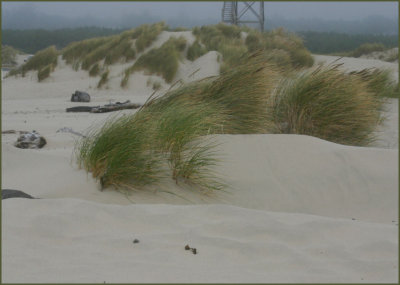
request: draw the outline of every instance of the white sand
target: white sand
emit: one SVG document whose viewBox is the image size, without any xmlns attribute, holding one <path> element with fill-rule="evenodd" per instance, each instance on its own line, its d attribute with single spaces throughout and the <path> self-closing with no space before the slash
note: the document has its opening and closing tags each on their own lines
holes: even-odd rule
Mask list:
<svg viewBox="0 0 400 285">
<path fill-rule="evenodd" d="M 88 91 L 93 99 L 88 105 L 101 105 L 110 100 L 144 102 L 153 91 L 146 84 L 147 79 L 162 80 L 158 77 L 139 73 L 132 76 L 130 89 L 120 90 L 118 80 L 110 81 L 108 89 L 98 90 L 94 88 L 99 78 L 89 78 L 85 72 L 76 72 L 61 63 L 54 74 L 43 83 L 37 83 L 33 72 L 25 78 L 8 78 L 2 81 L 2 130 L 36 130 L 47 139 L 48 144 L 41 150 L 24 150 L 13 147 L 17 134 L 2 134 L 2 189 L 19 189 L 42 200 L 9 199 L 2 201 L 2 282 L 89 282 L 93 283 L 142 282 L 224 282 L 228 283 L 273 282 L 357 282 L 398 282 L 398 100 L 388 102 L 390 119 L 378 134 L 382 141 L 375 147 L 353 147 L 340 145 L 307 136 L 291 135 L 221 135 L 215 137 L 220 144 L 222 161 L 217 170 L 230 186 L 227 191 L 205 195 L 169 180 L 127 196 L 111 189 L 99 191 L 99 184 L 71 161 L 75 135 L 56 131 L 65 126 L 79 133 L 115 114 L 65 113 L 65 108 L 84 104 L 70 102 L 70 95 L 76 90 Z M 218 74 L 217 54 L 211 52 L 193 62 L 182 61 L 176 80 L 190 81 Z M 349 70 L 383 62 L 364 59 L 342 59 Z M 186 243 L 198 250 L 196 255 L 184 250 Z M 113 68 L 116 78 L 124 67 L 116 64 Z M 141 242 L 133 244 L 135 238 Z"/>
</svg>

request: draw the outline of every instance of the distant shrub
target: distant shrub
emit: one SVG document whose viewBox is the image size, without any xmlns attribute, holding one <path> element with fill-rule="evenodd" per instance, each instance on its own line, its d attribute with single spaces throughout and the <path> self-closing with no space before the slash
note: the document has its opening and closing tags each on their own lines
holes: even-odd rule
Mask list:
<svg viewBox="0 0 400 285">
<path fill-rule="evenodd" d="M 359 57 L 362 55 L 368 54 L 372 52 L 379 51 L 383 51 L 386 49 L 384 45 L 381 43 L 365 43 L 361 45 L 357 48 L 357 49 L 350 53 L 350 56 L 355 57 Z"/>
<path fill-rule="evenodd" d="M 229 25 L 222 23 L 220 23 L 216 25 L 216 28 L 221 32 L 224 37 L 229 38 L 240 38 L 241 32 L 241 28 L 235 25 Z"/>
<path fill-rule="evenodd" d="M 265 33 L 264 32 L 263 37 L 264 45 L 266 50 L 279 49 L 287 51 L 290 55 L 293 68 L 312 67 L 314 60 L 310 52 L 304 47 L 302 39 L 294 33 L 291 33 L 282 28 L 279 28 Z"/>
<path fill-rule="evenodd" d="M 1 61 L 2 65 L 15 65 L 16 63 L 16 57 L 18 53 L 18 51 L 10 46 L 4 45 L 2 45 L 1 48 Z"/>
<path fill-rule="evenodd" d="M 260 49 L 263 49 L 263 46 L 260 34 L 258 35 L 254 33 L 250 33 L 246 38 L 245 43 L 247 47 L 249 52 L 253 52 Z"/>
</svg>

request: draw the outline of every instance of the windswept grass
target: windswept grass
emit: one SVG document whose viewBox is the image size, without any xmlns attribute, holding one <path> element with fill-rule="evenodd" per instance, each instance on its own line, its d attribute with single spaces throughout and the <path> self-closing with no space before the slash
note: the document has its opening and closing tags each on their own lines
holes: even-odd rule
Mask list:
<svg viewBox="0 0 400 285">
<path fill-rule="evenodd" d="M 138 70 L 146 70 L 153 74 L 161 75 L 166 81 L 168 83 L 172 82 L 172 81 L 175 76 L 179 66 L 179 60 L 182 52 L 186 46 L 186 41 L 184 37 L 176 38 L 172 37 L 159 48 L 156 48 L 151 50 L 147 53 L 138 58 L 134 65 L 129 68 L 125 71 L 125 75 L 121 82 L 121 86 L 125 87 L 127 84 L 131 73 Z"/>
<path fill-rule="evenodd" d="M 108 82 L 108 80 L 109 70 L 106 70 L 101 76 L 101 77 L 98 83 L 97 88 L 101 88 L 102 86 Z"/>
<path fill-rule="evenodd" d="M 53 64 L 50 64 L 44 67 L 39 70 L 38 71 L 37 78 L 38 76 L 38 81 L 40 82 L 49 77 L 50 73 L 52 72 L 54 67 Z"/>
<path fill-rule="evenodd" d="M 89 75 L 93 77 L 98 75 L 100 72 L 100 67 L 98 63 L 94 64 L 91 68 L 89 72 Z"/>
<path fill-rule="evenodd" d="M 107 37 L 95 38 L 73 43 L 72 43 L 62 50 L 62 57 L 66 62 L 82 69 L 90 71 L 95 64 L 99 64 L 103 60 L 105 65 L 110 65 L 123 60 L 126 62 L 135 59 L 137 51 L 140 52 L 150 45 L 165 27 L 164 23 L 158 23 L 151 25 L 143 25 L 135 29 L 123 32 L 119 35 L 115 35 Z"/>
<path fill-rule="evenodd" d="M 53 71 L 57 64 L 58 52 L 54 45 L 48 48 L 38 52 L 19 68 L 14 70 L 9 74 L 10 76 L 20 74 L 25 77 L 25 73 L 32 70 L 38 71 L 38 80 L 41 81 L 49 76 L 51 71 Z"/>
<path fill-rule="evenodd" d="M 270 109 L 276 124 L 277 132 L 284 133 L 305 134 L 341 144 L 364 146 L 374 141 L 373 132 L 381 120 L 381 113 L 379 112 L 381 101 L 358 76 L 344 73 L 338 70 L 337 65 L 326 68 L 320 67 L 315 70 L 304 71 L 291 78 L 283 79 L 276 90 L 272 100 Z"/>
<path fill-rule="evenodd" d="M 68 64 L 72 64 L 75 62 L 81 62 L 83 58 L 87 56 L 89 54 L 103 45 L 108 43 L 110 41 L 110 37 L 103 37 L 99 38 L 95 38 L 84 40 L 85 41 L 75 42 L 70 44 L 62 50 L 62 57 L 66 62 Z"/>
<path fill-rule="evenodd" d="M 139 27 L 134 35 L 135 37 L 137 36 L 135 44 L 138 52 L 142 52 L 145 48 L 149 47 L 151 44 L 157 37 L 166 27 L 164 22 L 160 22 L 152 25 L 143 25 Z"/>
<path fill-rule="evenodd" d="M 193 61 L 205 54 L 207 51 L 203 46 L 202 47 L 197 39 L 188 49 L 187 54 L 187 59 Z"/>
<path fill-rule="evenodd" d="M 367 85 L 367 87 L 371 93 L 375 95 L 378 98 L 385 98 L 383 97 L 392 98 L 399 98 L 398 89 L 398 85 L 392 80 L 391 75 L 391 70 L 382 70 L 374 68 L 372 69 L 366 69 L 356 72 L 350 73 L 359 76 Z"/>
<path fill-rule="evenodd" d="M 132 188 L 155 183 L 166 177 L 170 177 L 178 183 L 183 182 L 194 185 L 205 190 L 218 190 L 223 188 L 224 184 L 214 173 L 214 168 L 218 161 L 212 134 L 225 133 L 263 133 L 273 126 L 265 112 L 268 104 L 268 92 L 275 87 L 277 72 L 258 54 L 242 59 L 243 64 L 231 71 L 218 77 L 192 83 L 167 93 L 163 96 L 152 99 L 134 114 L 107 121 L 103 127 L 90 133 L 80 141 L 76 148 L 78 163 L 102 183 L 103 187 L 110 186 Z M 254 87 L 250 89 L 245 84 L 249 84 Z"/>
</svg>

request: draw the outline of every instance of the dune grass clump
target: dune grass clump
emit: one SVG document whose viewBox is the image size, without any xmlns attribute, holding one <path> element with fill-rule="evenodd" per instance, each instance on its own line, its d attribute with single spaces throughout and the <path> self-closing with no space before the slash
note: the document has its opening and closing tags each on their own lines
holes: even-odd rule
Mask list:
<svg viewBox="0 0 400 285">
<path fill-rule="evenodd" d="M 2 65 L 15 65 L 17 64 L 16 59 L 16 57 L 19 52 L 19 51 L 10 46 L 4 45 L 2 45 L 1 48 L 1 61 Z"/>
<path fill-rule="evenodd" d="M 146 70 L 152 74 L 156 74 L 162 76 L 166 81 L 168 83 L 173 82 L 172 81 L 175 76 L 179 66 L 179 60 L 182 52 L 186 46 L 186 41 L 183 37 L 177 38 L 172 37 L 159 48 L 156 48 L 151 50 L 147 53 L 138 58 L 134 65 L 125 70 L 125 75 L 121 82 L 121 87 L 125 87 L 127 84 L 131 73 L 138 70 Z"/>
<path fill-rule="evenodd" d="M 38 79 L 38 82 L 40 82 L 49 77 L 51 72 L 54 70 L 54 65 L 52 64 L 50 64 L 44 67 L 39 70 L 38 71 L 37 75 Z"/>
<path fill-rule="evenodd" d="M 291 61 L 293 68 L 298 69 L 296 68 L 310 67 L 314 64 L 314 60 L 311 54 L 304 46 L 303 41 L 300 37 L 293 33 L 291 33 L 282 28 L 280 28 L 264 33 L 262 43 L 263 41 L 264 46 L 267 51 L 276 49 L 281 50 L 287 51 L 290 55 Z"/>
<path fill-rule="evenodd" d="M 56 50 L 55 46 L 50 46 L 50 47 L 38 52 L 25 63 L 22 67 L 22 73 L 24 74 L 29 71 L 32 70 L 39 70 L 49 65 L 53 65 L 55 67 L 57 64 L 58 51 Z"/>
<path fill-rule="evenodd" d="M 201 45 L 197 39 L 188 49 L 187 54 L 187 59 L 191 61 L 193 61 L 205 54 L 207 52 L 206 48 Z"/>
<path fill-rule="evenodd" d="M 111 39 L 108 37 L 102 37 L 100 38 L 95 38 L 84 40 L 85 41 L 75 42 L 70 44 L 62 50 L 62 57 L 66 62 L 68 64 L 72 64 L 77 61 L 81 62 L 84 57 L 92 52 L 101 46 L 108 43 Z"/>
<path fill-rule="evenodd" d="M 349 56 L 355 57 L 359 57 L 363 55 L 371 53 L 377 51 L 382 51 L 386 50 L 385 46 L 381 43 L 365 43 L 361 45 L 358 48 L 351 52 Z"/>
<path fill-rule="evenodd" d="M 358 76 L 366 83 L 369 90 L 373 94 L 379 98 L 399 98 L 398 89 L 398 85 L 392 80 L 391 75 L 391 70 L 382 70 L 374 68 L 372 69 L 366 69 L 359 71 L 350 73 L 357 76 Z"/>
<path fill-rule="evenodd" d="M 100 72 L 100 67 L 98 63 L 97 63 L 93 65 L 89 71 L 89 76 L 93 77 L 98 75 Z"/>
<path fill-rule="evenodd" d="M 381 114 L 379 110 L 381 103 L 380 99 L 369 90 L 366 84 L 357 76 L 339 71 L 337 65 L 326 68 L 320 67 L 315 70 L 311 70 L 300 72 L 292 78 L 283 79 L 277 88 L 271 101 L 270 111 L 276 124 L 276 133 L 288 133 L 309 135 L 340 144 L 364 146 L 374 141 L 373 132 L 381 120 Z"/>
<path fill-rule="evenodd" d="M 212 134 L 227 133 L 263 133 L 272 127 L 265 112 L 268 105 L 268 90 L 271 91 L 276 84 L 277 72 L 258 54 L 243 59 L 241 65 L 221 76 L 187 84 L 160 97 L 151 99 L 134 114 L 108 120 L 102 128 L 91 132 L 77 144 L 76 151 L 78 163 L 100 181 L 103 187 L 113 186 L 119 188 L 135 188 L 160 182 L 162 178 L 170 177 L 178 183 L 192 184 L 204 190 L 221 190 L 225 185 L 214 173 L 214 168 L 218 161 Z M 246 84 L 252 85 L 249 89 Z"/>
<path fill-rule="evenodd" d="M 243 42 L 241 38 L 241 28 L 232 25 L 227 25 L 222 23 L 212 26 L 203 26 L 200 28 L 194 28 L 193 33 L 196 37 L 198 41 L 204 44 L 206 51 L 214 50 L 220 52 L 223 58 L 223 63 L 221 67 L 221 72 L 225 72 L 227 70 L 231 68 L 236 64 L 240 57 L 244 55 L 247 51 L 247 49 Z"/>
<path fill-rule="evenodd" d="M 102 86 L 108 82 L 108 80 L 109 70 L 106 71 L 102 74 L 97 86 L 97 88 L 101 88 Z"/>
<path fill-rule="evenodd" d="M 136 39 L 135 45 L 138 52 L 142 52 L 145 48 L 149 47 L 151 44 L 157 37 L 166 27 L 164 22 L 160 22 L 152 25 L 143 25 L 138 28 L 135 34 L 133 34 L 134 37 L 138 37 Z"/>
<path fill-rule="evenodd" d="M 215 145 L 207 139 L 200 138 L 221 119 L 221 114 L 208 104 L 195 104 L 187 100 L 178 100 L 165 102 L 157 100 L 131 116 L 125 116 L 114 119 L 109 119 L 100 130 L 89 133 L 87 137 L 81 140 L 77 146 L 77 156 L 79 165 L 92 173 L 93 177 L 99 179 L 103 187 L 129 188 L 140 187 L 159 182 L 162 178 L 170 177 L 177 182 L 182 181 L 195 184 L 203 189 L 219 189 L 223 185 L 211 174 L 210 169 L 217 161 L 213 155 L 212 150 Z"/>
<path fill-rule="evenodd" d="M 25 73 L 32 70 L 38 71 L 38 81 L 41 81 L 48 77 L 55 68 L 57 64 L 58 52 L 54 45 L 47 48 L 38 52 L 32 57 L 24 64 L 20 68 L 10 71 L 9 76 L 13 76 L 15 75 L 22 74 L 22 76 L 25 76 Z"/>
</svg>

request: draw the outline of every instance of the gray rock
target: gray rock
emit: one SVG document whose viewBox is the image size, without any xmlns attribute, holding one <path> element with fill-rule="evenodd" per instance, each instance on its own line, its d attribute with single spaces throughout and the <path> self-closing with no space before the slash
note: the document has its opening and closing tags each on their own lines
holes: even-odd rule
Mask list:
<svg viewBox="0 0 400 285">
<path fill-rule="evenodd" d="M 45 139 L 45 138 L 40 135 L 35 131 L 31 131 L 33 132 L 29 132 L 21 134 L 14 145 L 15 146 L 19 148 L 28 149 L 36 149 L 41 148 L 47 143 Z"/>
<path fill-rule="evenodd" d="M 2 195 L 2 200 L 10 198 L 22 198 L 35 199 L 35 198 L 19 190 L 6 189 L 2 189 L 1 191 Z"/>
<path fill-rule="evenodd" d="M 90 95 L 88 93 L 76 90 L 75 93 L 72 94 L 71 98 L 71 102 L 90 102 Z"/>
</svg>

